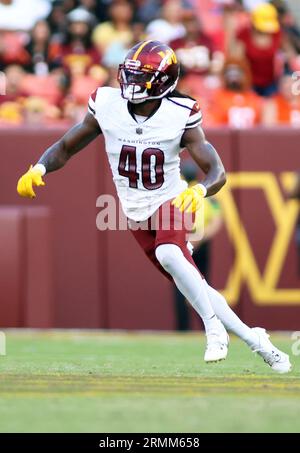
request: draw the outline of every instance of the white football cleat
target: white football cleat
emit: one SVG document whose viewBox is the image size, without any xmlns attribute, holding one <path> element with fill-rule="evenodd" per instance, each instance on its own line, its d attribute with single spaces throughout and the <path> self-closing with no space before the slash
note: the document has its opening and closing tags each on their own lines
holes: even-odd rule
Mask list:
<svg viewBox="0 0 300 453">
<path fill-rule="evenodd" d="M 217 362 L 226 359 L 228 351 L 229 337 L 225 328 L 222 323 L 218 319 L 218 325 L 217 327 L 206 332 L 207 344 L 204 357 L 204 361 L 208 363 L 211 362 Z"/>
<path fill-rule="evenodd" d="M 255 352 L 262 357 L 265 362 L 275 371 L 279 373 L 286 373 L 290 371 L 292 367 L 289 359 L 289 355 L 281 351 L 274 346 L 269 339 L 269 335 L 267 334 L 266 330 L 262 328 L 257 327 L 251 329 L 258 335 L 258 343 L 251 348 Z"/>
</svg>

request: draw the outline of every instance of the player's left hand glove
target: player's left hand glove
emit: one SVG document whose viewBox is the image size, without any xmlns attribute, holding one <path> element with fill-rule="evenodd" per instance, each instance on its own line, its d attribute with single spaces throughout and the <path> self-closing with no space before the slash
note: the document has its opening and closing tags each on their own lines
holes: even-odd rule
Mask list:
<svg viewBox="0 0 300 453">
<path fill-rule="evenodd" d="M 31 198 L 35 198 L 36 195 L 33 189 L 33 186 L 42 186 L 46 185 L 42 178 L 43 174 L 42 170 L 37 166 L 33 167 L 32 164 L 29 169 L 19 180 L 17 186 L 17 191 L 20 196 L 25 197 Z"/>
<path fill-rule="evenodd" d="M 193 213 L 197 211 L 200 207 L 205 196 L 207 192 L 205 186 L 201 184 L 194 185 L 196 186 L 188 188 L 178 195 L 171 203 L 182 212 L 184 211 L 189 213 Z"/>
</svg>

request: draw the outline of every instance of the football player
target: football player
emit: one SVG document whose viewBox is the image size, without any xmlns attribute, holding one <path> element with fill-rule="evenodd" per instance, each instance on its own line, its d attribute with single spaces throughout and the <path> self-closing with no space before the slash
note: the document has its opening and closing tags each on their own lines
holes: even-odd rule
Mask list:
<svg viewBox="0 0 300 453">
<path fill-rule="evenodd" d="M 273 346 L 264 329 L 247 327 L 232 311 L 221 294 L 211 287 L 203 278 L 196 267 L 187 246 L 187 234 L 189 229 L 182 220 L 184 215 L 191 216 L 198 210 L 204 197 L 213 195 L 221 189 L 226 180 L 224 167 L 214 147 L 207 141 L 200 125 L 202 117 L 198 102 L 175 91 L 179 75 L 179 64 L 173 50 L 161 42 L 150 40 L 135 45 L 128 53 L 123 64 L 119 66 L 118 77 L 120 88 L 100 87 L 89 98 L 88 111 L 82 122 L 71 129 L 56 143 L 46 150 L 37 163 L 33 166 L 19 179 L 17 189 L 21 196 L 35 198 L 34 186 L 44 186 L 43 176 L 64 166 L 71 157 L 85 147 L 100 134 L 104 135 L 106 150 L 120 202 L 134 236 L 147 255 L 165 276 L 173 280 L 178 288 L 203 320 L 207 341 L 204 359 L 207 363 L 226 359 L 228 348 L 228 337 L 226 329 L 235 333 L 254 351 L 258 353 L 276 372 L 288 372 L 290 368 L 289 356 Z M 185 147 L 205 174 L 202 182 L 189 188 L 180 176 L 179 153 Z"/>
</svg>

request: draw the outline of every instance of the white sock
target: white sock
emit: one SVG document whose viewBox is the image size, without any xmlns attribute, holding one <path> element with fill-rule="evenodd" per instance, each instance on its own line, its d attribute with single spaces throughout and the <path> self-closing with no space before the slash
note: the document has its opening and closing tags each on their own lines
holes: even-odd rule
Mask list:
<svg viewBox="0 0 300 453">
<path fill-rule="evenodd" d="M 257 335 L 253 332 L 251 328 L 241 321 L 239 318 L 229 306 L 226 301 L 224 297 L 217 291 L 213 288 L 205 281 L 205 285 L 207 292 L 209 298 L 212 306 L 217 316 L 221 321 L 224 325 L 226 329 L 232 332 L 244 341 L 251 347 L 257 342 Z"/>
<path fill-rule="evenodd" d="M 162 266 L 172 277 L 177 287 L 182 293 L 200 316 L 202 318 L 206 332 L 215 328 L 219 328 L 219 322 L 215 314 L 206 290 L 205 283 L 197 269 L 187 260 L 179 246 L 172 244 L 162 244 L 156 248 L 156 257 Z"/>
</svg>

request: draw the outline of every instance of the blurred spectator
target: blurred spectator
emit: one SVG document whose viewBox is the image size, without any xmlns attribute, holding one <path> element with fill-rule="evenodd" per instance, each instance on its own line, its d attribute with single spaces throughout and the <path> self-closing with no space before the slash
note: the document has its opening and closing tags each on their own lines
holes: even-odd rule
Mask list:
<svg viewBox="0 0 300 453">
<path fill-rule="evenodd" d="M 277 90 L 278 75 L 275 68 L 276 60 L 281 43 L 281 39 L 280 26 L 276 9 L 273 5 L 266 3 L 262 3 L 253 10 L 251 16 L 251 26 L 238 30 L 235 36 L 230 23 L 227 23 L 227 31 L 230 36 L 229 41 L 229 50 L 231 55 L 238 56 L 244 55 L 249 61 L 252 77 L 253 88 L 260 96 L 272 96 Z"/>
<path fill-rule="evenodd" d="M 182 22 L 185 29 L 185 35 L 170 42 L 170 45 L 176 53 L 181 65 L 182 71 L 184 75 L 192 73 L 195 74 L 201 74 L 209 72 L 213 55 L 214 49 L 212 41 L 208 35 L 202 31 L 202 28 L 199 20 L 191 11 L 185 14 Z"/>
<path fill-rule="evenodd" d="M 129 49 L 137 43 L 145 39 L 144 31 L 144 27 L 142 23 L 133 23 L 131 27 L 132 37 L 131 41 L 126 43 L 121 41 L 116 41 L 110 44 L 107 48 L 104 54 L 102 59 L 102 63 L 109 69 L 118 68 L 119 64 L 123 61 Z"/>
<path fill-rule="evenodd" d="M 183 92 L 197 99 L 201 104 L 202 109 L 208 113 L 205 116 L 205 125 L 211 122 L 208 117 L 209 113 L 208 108 L 212 91 L 219 87 L 219 78 L 218 73 L 222 68 L 224 58 L 222 53 L 215 50 L 213 42 L 208 34 L 203 31 L 200 20 L 190 11 L 184 11 L 183 24 L 185 27 L 186 33 L 184 37 L 171 41 L 170 46 L 175 50 L 181 65 L 181 76 L 178 88 Z"/>
<path fill-rule="evenodd" d="M 214 42 L 215 47 L 220 50 L 225 51 L 226 37 L 224 25 L 224 17 L 228 12 L 230 13 L 235 12 L 235 17 L 240 27 L 245 21 L 245 13 L 242 13 L 243 9 L 239 0 L 193 0 L 196 9 L 195 13 L 202 22 L 204 31 L 210 35 Z"/>
<path fill-rule="evenodd" d="M 94 16 L 99 20 L 103 20 L 102 11 L 106 11 L 109 3 L 109 1 L 103 2 L 104 1 L 94 0 L 79 0 L 79 4 L 78 6 L 83 8 L 90 12 Z M 99 8 L 98 4 L 102 6 L 102 8 Z"/>
<path fill-rule="evenodd" d="M 161 0 L 136 0 L 135 3 L 136 8 L 135 15 L 135 20 L 142 23 L 146 24 L 152 21 L 158 17 L 159 16 L 159 12 L 161 5 Z"/>
<path fill-rule="evenodd" d="M 96 47 L 102 55 L 113 43 L 118 43 L 127 46 L 132 42 L 133 35 L 132 34 L 131 24 L 133 19 L 133 13 L 134 13 L 132 4 L 125 0 L 113 0 L 109 8 L 109 21 L 102 23 L 95 28 L 93 34 L 93 41 Z"/>
<path fill-rule="evenodd" d="M 176 39 L 181 38 L 186 35 L 185 28 L 182 23 L 183 13 L 182 3 L 178 0 L 167 0 L 163 5 L 160 15 L 161 17 L 150 22 L 147 27 L 146 31 L 148 39 L 158 40 L 162 41 L 167 44 Z"/>
<path fill-rule="evenodd" d="M 67 14 L 68 24 L 67 29 L 62 44 L 58 46 L 56 58 L 61 60 L 61 64 L 73 75 L 80 75 L 85 74 L 88 69 L 94 64 L 99 64 L 101 59 L 100 55 L 93 45 L 91 38 L 93 24 L 95 19 L 94 16 L 83 8 L 78 8 Z"/>
<path fill-rule="evenodd" d="M 11 65 L 6 68 L 4 72 L 6 77 L 6 92 L 5 96 L 0 96 L 0 104 L 7 102 L 16 101 L 27 94 L 22 90 L 22 85 L 24 78 L 26 74 L 23 68 L 19 65 Z"/>
<path fill-rule="evenodd" d="M 272 0 L 272 4 L 276 7 L 282 32 L 283 38 L 283 47 L 285 54 L 285 59 L 284 63 L 289 70 L 300 70 L 300 30 L 294 18 L 290 12 L 284 0 Z"/>
<path fill-rule="evenodd" d="M 24 49 L 26 41 L 26 36 L 22 33 L 10 32 L 4 31 L 0 32 L 0 69 L 2 70 L 8 65 L 13 64 L 17 64 L 24 65 L 27 59 L 27 54 Z"/>
<path fill-rule="evenodd" d="M 55 63 L 56 53 L 56 47 L 50 43 L 50 28 L 47 22 L 43 20 L 36 23 L 32 30 L 29 42 L 25 47 L 26 59 L 24 64 L 24 68 L 29 72 L 33 73 L 37 75 L 46 75 L 54 68 L 58 66 L 58 63 Z"/>
<path fill-rule="evenodd" d="M 70 76 L 70 84 L 69 91 L 62 105 L 63 116 L 74 122 L 80 121 L 86 112 L 86 105 L 89 94 L 108 81 L 108 71 L 100 65 L 102 56 L 92 43 L 92 34 L 93 26 L 96 22 L 95 15 L 81 7 L 73 10 L 67 15 L 68 23 L 68 28 L 64 39 L 60 47 L 59 57 L 63 67 Z"/>
<path fill-rule="evenodd" d="M 272 4 L 277 10 L 278 16 L 282 31 L 288 35 L 289 39 L 295 50 L 298 54 L 300 51 L 300 30 L 294 18 L 286 5 L 285 1 L 281 0 L 272 0 Z"/>
<path fill-rule="evenodd" d="M 217 112 L 216 107 L 214 104 L 215 96 L 216 91 L 220 90 L 221 85 L 221 81 L 220 76 L 211 74 L 206 76 L 190 75 L 179 79 L 178 90 L 186 94 L 195 99 L 199 102 L 203 116 L 203 120 L 202 127 L 208 127 L 215 126 L 220 124 L 218 115 L 215 113 Z"/>
<path fill-rule="evenodd" d="M 51 32 L 52 40 L 59 41 L 61 40 L 66 28 L 67 24 L 66 12 L 69 12 L 66 7 L 66 3 L 61 0 L 53 0 L 52 9 L 47 19 Z"/>
<path fill-rule="evenodd" d="M 107 84 L 112 87 L 119 88 L 119 84 L 117 79 L 119 63 L 123 61 L 130 48 L 137 43 L 145 39 L 144 30 L 144 25 L 141 23 L 133 23 L 131 28 L 132 34 L 132 41 L 126 44 L 122 42 L 113 42 L 107 49 L 103 56 L 102 62 L 108 71 L 108 77 Z"/>
<path fill-rule="evenodd" d="M 96 16 L 99 22 L 103 22 L 109 20 L 109 8 L 112 0 L 79 0 L 79 6 L 82 6 Z"/>
<path fill-rule="evenodd" d="M 50 1 L 46 0 L 0 0 L 0 30 L 27 31 L 31 30 L 31 29 L 38 19 L 44 19 L 49 13 L 51 9 Z"/>
<path fill-rule="evenodd" d="M 292 74 L 287 74 L 280 79 L 279 86 L 279 93 L 276 95 L 267 103 L 265 108 L 266 112 L 265 124 L 269 126 L 277 125 L 281 125 L 292 126 L 300 129 L 300 95 L 293 92 L 293 87 L 294 81 L 292 78 Z"/>
<path fill-rule="evenodd" d="M 232 58 L 226 61 L 223 71 L 223 88 L 214 92 L 214 99 L 211 107 L 214 116 L 215 124 L 221 124 L 230 126 L 234 128 L 248 128 L 260 123 L 262 118 L 262 102 L 259 96 L 251 90 L 251 73 L 248 65 L 246 61 Z"/>
<path fill-rule="evenodd" d="M 283 75 L 300 70 L 300 31 L 284 0 L 272 0 L 261 5 L 261 0 L 29 0 L 0 0 L 0 71 L 5 71 L 9 76 L 7 96 L 1 96 L 2 111 L 1 122 L 11 119 L 10 124 L 18 124 L 19 120 L 51 122 L 65 118 L 71 121 L 78 121 L 85 113 L 88 96 L 96 87 L 105 84 L 118 88 L 117 69 L 130 47 L 146 38 L 162 40 L 168 43 L 174 48 L 181 63 L 181 74 L 178 86 L 179 90 L 197 99 L 204 114 L 204 126 L 225 125 L 236 127 L 251 127 L 256 124 L 285 124 L 299 127 L 299 98 L 290 94 L 291 79 Z M 250 83 L 254 90 L 268 99 L 263 102 L 251 90 Z M 223 72 L 224 60 L 229 57 Z M 244 62 L 246 58 L 249 63 L 250 70 Z"/>
</svg>

